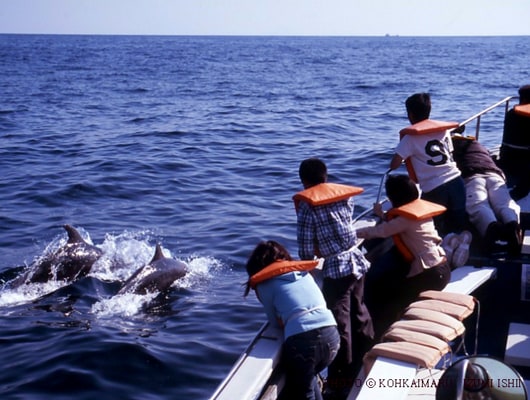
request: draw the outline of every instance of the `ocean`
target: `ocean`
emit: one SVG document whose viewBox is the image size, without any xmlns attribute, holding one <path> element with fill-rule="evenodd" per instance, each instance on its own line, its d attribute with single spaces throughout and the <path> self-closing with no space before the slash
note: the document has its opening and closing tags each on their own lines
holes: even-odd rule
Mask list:
<svg viewBox="0 0 530 400">
<path fill-rule="evenodd" d="M 0 398 L 5 399 L 208 399 L 266 318 L 253 294 L 244 299 L 245 261 L 256 244 L 263 239 L 279 240 L 296 256 L 296 218 L 291 196 L 302 188 L 298 178 L 298 164 L 307 157 L 319 157 L 328 164 L 329 181 L 362 186 L 366 191 L 356 198 L 356 214 L 371 208 L 402 128 L 408 125 L 403 101 L 411 94 L 422 91 L 432 94 L 432 119 L 461 121 L 505 97 L 515 95 L 519 86 L 530 83 L 528 69 L 529 37 L 224 37 L 0 35 L 0 248 Z M 33 261 L 65 241 L 64 223 L 71 224 L 105 253 L 88 276 L 73 283 L 50 282 L 13 289 L 5 283 L 27 269 Z M 161 295 L 116 296 L 122 282 L 151 258 L 159 241 L 168 255 L 188 263 L 189 273 Z M 487 125 L 483 120 L 480 140 L 489 145 L 498 144 L 503 120 Z"/>
</svg>

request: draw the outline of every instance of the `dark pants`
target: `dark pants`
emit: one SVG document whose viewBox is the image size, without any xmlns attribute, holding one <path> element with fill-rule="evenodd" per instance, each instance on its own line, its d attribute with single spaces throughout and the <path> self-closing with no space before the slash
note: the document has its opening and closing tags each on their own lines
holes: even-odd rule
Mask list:
<svg viewBox="0 0 530 400">
<path fill-rule="evenodd" d="M 340 341 L 338 331 L 335 326 L 328 326 L 291 336 L 285 340 L 283 351 L 283 359 L 286 369 L 286 386 L 282 396 L 283 399 L 303 400 L 307 399 L 314 400 L 322 400 L 322 394 L 316 376 L 321 371 L 330 364 L 335 357 L 338 350 Z"/>
<path fill-rule="evenodd" d="M 379 342 L 381 336 L 388 327 L 392 323 L 398 319 L 402 309 L 401 305 L 396 304 L 396 299 L 400 298 L 400 290 L 404 283 L 407 275 L 410 269 L 410 265 L 405 261 L 395 246 L 392 246 L 390 250 L 380 256 L 371 266 L 366 275 L 365 290 L 365 300 L 373 321 L 375 342 Z"/>
<path fill-rule="evenodd" d="M 382 335 L 392 323 L 399 319 L 406 307 L 416 300 L 422 291 L 431 290 L 442 290 L 450 280 L 451 272 L 450 267 L 447 262 L 442 263 L 410 278 L 406 278 L 410 268 L 396 248 L 392 247 L 389 251 L 380 257 L 371 267 L 367 274 L 366 289 L 366 302 L 373 319 L 376 341 L 379 341 Z"/>
<path fill-rule="evenodd" d="M 466 199 L 465 184 L 463 178 L 460 176 L 428 192 L 422 194 L 421 198 L 444 206 L 448 209 L 442 214 L 433 218 L 437 231 L 442 237 L 451 232 L 461 233 L 467 226 L 467 215 L 465 205 Z"/>
<path fill-rule="evenodd" d="M 361 366 L 364 355 L 371 347 L 373 343 L 374 333 L 371 317 L 364 302 L 364 278 L 358 279 L 351 275 L 338 279 L 325 278 L 323 284 L 323 292 L 328 307 L 333 313 L 337 322 L 340 336 L 340 348 L 336 358 L 328 368 L 328 376 L 327 383 L 330 388 L 338 388 L 351 387 Z"/>
</svg>

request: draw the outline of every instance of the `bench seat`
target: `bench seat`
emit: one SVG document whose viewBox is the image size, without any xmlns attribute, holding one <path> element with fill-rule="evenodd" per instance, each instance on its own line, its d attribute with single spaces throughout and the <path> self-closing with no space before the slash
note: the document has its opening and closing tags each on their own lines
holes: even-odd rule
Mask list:
<svg viewBox="0 0 530 400">
<path fill-rule="evenodd" d="M 363 382 L 362 386 L 358 385 L 354 385 L 348 397 L 348 400 L 369 400 L 373 399 L 382 400 L 394 400 L 407 399 L 410 387 L 409 389 L 406 384 L 399 385 L 399 382 L 407 382 L 407 379 L 412 380 L 416 375 L 418 368 L 417 364 L 409 363 L 386 357 L 377 357 L 367 377 L 362 370 L 355 382 Z M 484 283 L 495 276 L 496 269 L 492 267 L 487 267 L 477 268 L 470 266 L 463 266 L 452 271 L 451 279 L 447 286 L 444 288 L 443 292 L 451 293 L 470 294 Z"/>
</svg>

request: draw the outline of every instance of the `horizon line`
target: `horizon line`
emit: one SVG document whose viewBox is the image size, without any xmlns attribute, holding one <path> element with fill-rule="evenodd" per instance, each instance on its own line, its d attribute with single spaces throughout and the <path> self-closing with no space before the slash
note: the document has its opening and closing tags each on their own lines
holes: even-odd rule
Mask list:
<svg viewBox="0 0 530 400">
<path fill-rule="evenodd" d="M 0 32 L 0 35 L 34 35 L 77 36 L 166 36 L 170 37 L 174 36 L 185 37 L 387 37 L 391 38 L 398 37 L 529 37 L 530 34 L 414 34 L 368 34 L 194 34 L 176 33 L 172 34 L 162 33 L 55 33 L 33 32 Z"/>
</svg>

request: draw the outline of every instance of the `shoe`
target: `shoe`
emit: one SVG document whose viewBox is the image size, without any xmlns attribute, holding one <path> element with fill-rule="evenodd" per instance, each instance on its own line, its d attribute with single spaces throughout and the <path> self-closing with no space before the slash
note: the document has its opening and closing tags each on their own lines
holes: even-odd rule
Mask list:
<svg viewBox="0 0 530 400">
<path fill-rule="evenodd" d="M 441 245 L 444 250 L 446 254 L 447 263 L 451 266 L 454 251 L 458 245 L 457 241 L 452 239 L 458 238 L 456 237 L 459 236 L 455 233 L 449 233 L 444 237 L 442 242 Z"/>
<path fill-rule="evenodd" d="M 494 221 L 488 225 L 484 238 L 483 243 L 483 247 L 485 255 L 490 257 L 494 257 L 505 256 L 507 252 L 507 246 L 508 242 L 505 238 L 505 232 L 506 230 L 503 224 L 497 221 Z"/>
<path fill-rule="evenodd" d="M 522 232 L 520 226 L 517 221 L 512 221 L 503 225 L 503 238 L 507 241 L 508 253 L 511 255 L 516 255 L 520 253 L 522 242 Z"/>
<path fill-rule="evenodd" d="M 349 394 L 349 389 L 344 388 L 338 389 L 332 389 L 328 388 L 322 392 L 323 399 L 326 400 L 346 400 Z"/>
<path fill-rule="evenodd" d="M 503 235 L 504 227 L 500 222 L 494 221 L 488 225 L 484 238 L 484 247 L 491 252 L 496 246 L 498 241 L 501 241 L 501 236 Z"/>
<path fill-rule="evenodd" d="M 458 245 L 454 251 L 453 256 L 451 262 L 451 267 L 454 269 L 463 266 L 467 261 L 469 257 L 469 247 L 472 240 L 472 234 L 468 231 L 462 231 L 457 237 L 452 239 L 452 242 L 457 240 Z"/>
</svg>

